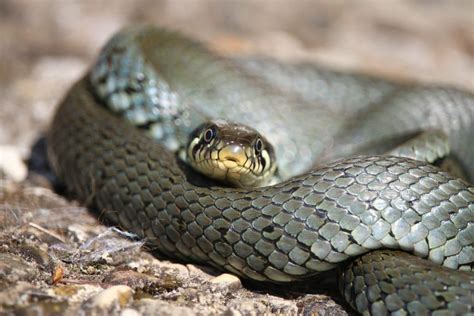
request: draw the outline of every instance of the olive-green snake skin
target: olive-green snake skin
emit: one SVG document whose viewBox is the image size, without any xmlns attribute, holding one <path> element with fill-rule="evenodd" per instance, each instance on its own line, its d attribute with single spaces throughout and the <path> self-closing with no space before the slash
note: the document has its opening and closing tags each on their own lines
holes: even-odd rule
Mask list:
<svg viewBox="0 0 474 316">
<path fill-rule="evenodd" d="M 196 105 L 205 115 L 225 113 L 256 128 L 274 144 L 285 181 L 272 186 L 246 189 L 226 188 L 204 185 L 202 180 L 177 161 L 175 155 L 121 118 L 104 109 L 97 97 L 97 83 L 87 75 L 72 87 L 58 108 L 48 136 L 48 154 L 54 170 L 79 200 L 95 207 L 124 228 L 138 234 L 168 257 L 209 264 L 240 276 L 256 280 L 282 282 L 305 279 L 319 272 L 346 265 L 339 280 L 343 294 L 355 309 L 364 314 L 416 314 L 461 315 L 473 312 L 474 273 L 470 271 L 474 260 L 474 186 L 424 162 L 393 156 L 361 156 L 328 163 L 332 158 L 358 151 L 350 145 L 378 144 L 385 139 L 396 139 L 423 130 L 440 129 L 448 136 L 451 152 L 467 174 L 470 182 L 473 178 L 474 95 L 449 88 L 403 86 L 368 77 L 335 73 L 301 65 L 302 74 L 298 78 L 294 67 L 263 61 L 253 65 L 245 61 L 222 61 L 201 47 L 176 34 L 152 28 L 138 28 L 123 32 L 115 40 L 128 37 L 147 56 L 144 64 L 154 66 L 168 85 L 160 85 L 182 97 L 191 111 Z M 324 165 L 301 175 L 297 175 L 318 161 L 324 161 Z M 274 76 L 254 75 L 260 66 Z M 171 137 L 168 131 L 164 131 L 165 144 Z M 138 89 L 124 89 L 128 93 L 139 93 Z M 119 48 L 114 52 L 119 55 L 124 52 Z M 318 89 L 325 90 L 323 94 L 313 92 Z M 302 81 L 314 87 L 303 87 Z M 405 250 L 378 250 L 385 248 Z"/>
</svg>

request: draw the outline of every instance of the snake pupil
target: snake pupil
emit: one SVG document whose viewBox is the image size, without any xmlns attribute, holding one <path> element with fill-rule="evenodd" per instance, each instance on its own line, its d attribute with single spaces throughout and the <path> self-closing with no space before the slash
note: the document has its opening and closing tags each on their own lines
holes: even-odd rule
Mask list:
<svg viewBox="0 0 474 316">
<path fill-rule="evenodd" d="M 263 147 L 263 143 L 261 139 L 259 137 L 255 143 L 255 149 L 257 153 L 260 153 L 262 151 Z"/>
<path fill-rule="evenodd" d="M 211 128 L 210 128 L 206 130 L 204 134 L 204 139 L 206 142 L 210 142 L 213 138 L 215 134 L 214 130 Z"/>
</svg>

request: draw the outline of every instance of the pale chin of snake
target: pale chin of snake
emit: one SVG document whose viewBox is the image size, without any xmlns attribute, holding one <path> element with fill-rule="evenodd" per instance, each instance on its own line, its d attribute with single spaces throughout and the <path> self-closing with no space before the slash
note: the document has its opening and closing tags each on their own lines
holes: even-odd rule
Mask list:
<svg viewBox="0 0 474 316">
<path fill-rule="evenodd" d="M 299 170 L 290 161 L 296 156 L 308 162 L 323 150 L 310 147 L 332 142 L 331 136 L 342 134 L 341 140 L 375 140 L 431 127 L 439 128 L 448 136 L 451 152 L 473 179 L 474 98 L 471 93 L 451 88 L 403 85 L 365 76 L 338 73 L 305 65 L 304 81 L 324 82 L 329 90 L 338 83 L 347 88 L 334 91 L 338 98 L 330 99 L 340 112 L 340 120 L 324 121 L 333 114 L 307 105 L 307 101 L 325 97 L 311 95 L 295 88 L 301 97 L 291 112 L 284 104 L 293 100 L 280 91 L 288 82 L 256 81 L 236 63 L 224 62 L 206 49 L 178 34 L 154 27 L 138 26 L 123 30 L 108 43 L 103 52 L 116 54 L 109 59 L 101 55 L 97 72 L 82 79 L 71 88 L 57 110 L 48 135 L 48 156 L 55 172 L 79 200 L 101 211 L 115 210 L 106 214 L 112 221 L 146 239 L 157 250 L 170 258 L 207 264 L 242 277 L 261 281 L 288 282 L 307 278 L 322 271 L 345 266 L 339 279 L 343 295 L 355 310 L 363 314 L 463 315 L 473 313 L 474 274 L 470 270 L 474 261 L 474 188 L 470 183 L 454 177 L 427 163 L 401 157 L 371 155 L 342 159 L 273 185 L 260 188 L 233 188 L 197 186 L 176 161 L 172 153 L 105 109 L 97 99 L 97 92 L 110 87 L 118 89 L 104 103 L 117 99 L 119 111 L 142 101 L 141 88 L 160 78 L 158 95 L 166 106 L 177 95 L 192 96 L 196 106 L 216 105 L 217 115 L 222 115 L 223 101 L 233 101 L 230 116 L 245 112 L 250 101 L 254 109 L 248 125 L 253 127 L 261 123 L 264 134 L 274 145 L 279 159 L 283 148 L 294 148 L 293 155 L 282 156 L 278 167 Z M 122 80 L 107 79 L 108 67 L 127 67 L 119 58 L 138 55 L 138 65 L 115 74 L 139 72 L 139 86 L 134 80 L 129 89 L 121 90 Z M 287 70 L 289 81 L 298 82 L 299 78 L 292 70 L 300 68 L 276 64 L 272 69 L 281 77 Z M 353 105 L 357 110 L 352 113 L 339 99 L 368 101 Z M 178 139 L 168 127 L 171 120 L 164 121 L 163 138 Z M 270 120 L 274 119 L 277 129 L 262 120 L 262 112 Z M 356 124 L 339 122 L 349 117 L 356 118 Z M 143 112 L 131 116 L 143 123 Z M 283 125 L 289 138 L 281 138 Z M 123 91 L 132 91 L 134 96 L 122 95 Z M 153 69 L 160 70 L 160 77 L 153 73 Z M 311 111 L 311 116 L 296 109 Z M 393 250 L 376 250 L 387 247 Z"/>
</svg>

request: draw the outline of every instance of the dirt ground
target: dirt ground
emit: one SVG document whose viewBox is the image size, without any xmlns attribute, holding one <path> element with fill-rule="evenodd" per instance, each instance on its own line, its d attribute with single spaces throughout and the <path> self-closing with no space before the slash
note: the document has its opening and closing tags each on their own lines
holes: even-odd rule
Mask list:
<svg viewBox="0 0 474 316">
<path fill-rule="evenodd" d="M 276 289 L 269 290 L 205 268 L 158 259 L 148 252 L 140 240 L 128 239 L 102 224 L 98 217 L 73 201 L 69 201 L 51 190 L 51 178 L 37 172 L 45 168 L 44 156 L 35 154 L 28 160 L 32 152 L 42 148 L 41 138 L 58 102 L 66 90 L 91 64 L 101 46 L 114 32 L 131 23 L 149 23 L 180 31 L 203 42 L 222 55 L 267 55 L 286 61 L 305 60 L 343 70 L 355 70 L 392 78 L 451 85 L 474 91 L 474 0 L 437 1 L 421 0 L 380 1 L 376 0 L 344 1 L 303 1 L 262 0 L 244 1 L 194 0 L 84 1 L 39 0 L 0 0 L 0 292 L 0 313 L 34 315 L 37 311 L 48 315 L 79 312 L 130 315 L 161 313 L 172 315 L 246 315 L 269 314 L 343 315 L 351 311 L 335 293 L 325 291 L 309 294 L 296 290 L 286 294 Z"/>
</svg>

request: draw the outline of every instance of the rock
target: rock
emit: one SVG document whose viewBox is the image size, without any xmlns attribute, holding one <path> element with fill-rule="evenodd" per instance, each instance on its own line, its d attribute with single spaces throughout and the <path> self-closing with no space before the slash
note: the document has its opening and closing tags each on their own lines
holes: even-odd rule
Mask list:
<svg viewBox="0 0 474 316">
<path fill-rule="evenodd" d="M 337 315 L 348 315 L 348 313 L 339 305 L 333 300 L 324 295 L 306 295 L 297 300 L 297 305 L 301 314 L 306 315 L 334 316 Z"/>
<path fill-rule="evenodd" d="M 196 278 L 198 278 L 209 281 L 210 280 L 214 277 L 215 273 L 216 270 L 210 269 L 208 268 L 210 267 L 199 267 L 193 264 L 187 264 L 186 266 L 189 272 L 189 277 Z"/>
<path fill-rule="evenodd" d="M 133 290 L 129 287 L 124 285 L 116 285 L 102 291 L 89 299 L 82 305 L 82 309 L 88 313 L 95 314 L 115 313 L 128 304 L 132 301 Z"/>
<path fill-rule="evenodd" d="M 270 308 L 272 312 L 278 315 L 298 315 L 298 308 L 296 303 L 292 301 L 278 297 L 274 296 L 267 296 L 267 303 Z"/>
<path fill-rule="evenodd" d="M 120 316 L 141 316 L 142 314 L 136 310 L 131 308 L 126 308 L 120 312 Z"/>
<path fill-rule="evenodd" d="M 0 291 L 0 315 L 52 315 L 51 311 L 59 311 L 63 310 L 58 305 L 68 306 L 63 302 L 55 301 L 53 296 L 46 290 L 37 285 L 33 285 L 29 282 L 19 281 L 13 285 L 5 288 Z"/>
<path fill-rule="evenodd" d="M 154 276 L 143 273 L 136 272 L 132 270 L 117 270 L 113 271 L 104 278 L 103 282 L 109 284 L 119 284 L 126 285 L 130 287 L 135 290 L 139 289 L 145 293 L 147 293 L 152 296 L 165 291 L 170 291 L 178 288 L 182 283 L 171 275 L 168 275 L 160 277 L 159 278 Z"/>
<path fill-rule="evenodd" d="M 231 303 L 229 308 L 225 311 L 225 315 L 241 315 L 245 316 L 249 315 L 283 315 L 294 316 L 298 315 L 298 308 L 295 303 L 287 300 L 272 296 L 268 296 L 264 298 L 252 299 L 246 299 L 236 300 Z"/>
<path fill-rule="evenodd" d="M 190 279 L 190 271 L 187 266 L 182 264 L 174 263 L 164 260 L 159 260 L 152 257 L 151 261 L 152 261 L 150 265 L 153 273 L 161 275 L 163 274 L 175 276 L 174 277 L 179 280 L 185 280 Z"/>
<path fill-rule="evenodd" d="M 229 307 L 226 313 L 234 314 L 237 312 L 244 316 L 268 315 L 272 312 L 271 309 L 262 302 L 261 299 L 247 298 L 235 300 L 229 304 Z"/>
<path fill-rule="evenodd" d="M 190 316 L 197 315 L 193 309 L 186 307 L 182 306 L 178 306 L 174 304 L 164 301 L 153 299 L 143 299 L 136 302 L 132 305 L 137 311 L 143 315 L 149 315 L 172 316 Z"/>
<path fill-rule="evenodd" d="M 23 244 L 16 248 L 16 251 L 23 257 L 27 259 L 36 263 L 40 268 L 44 269 L 48 269 L 52 272 L 53 264 L 52 259 L 47 252 L 40 248 L 35 245 L 31 245 L 27 243 Z"/>
<path fill-rule="evenodd" d="M 27 174 L 27 168 L 17 147 L 6 145 L 2 145 L 0 148 L 0 170 L 4 172 L 6 176 L 11 178 L 13 180 L 18 182 L 22 181 L 26 178 Z"/>
<path fill-rule="evenodd" d="M 231 275 L 233 274 L 224 273 L 210 280 L 209 282 L 211 285 L 216 286 L 221 289 L 226 288 L 224 289 L 231 290 L 236 290 L 242 288 L 242 284 L 240 280 L 237 276 Z"/>
<path fill-rule="evenodd" d="M 21 257 L 13 254 L 7 253 L 0 253 L 0 283 L 7 285 L 13 284 L 19 281 L 30 281 L 35 280 L 38 276 L 38 271 L 25 260 Z"/>
<path fill-rule="evenodd" d="M 240 279 L 236 276 L 231 274 L 225 273 L 224 273 L 210 280 L 209 282 L 215 284 L 229 284 L 240 283 Z"/>
</svg>

